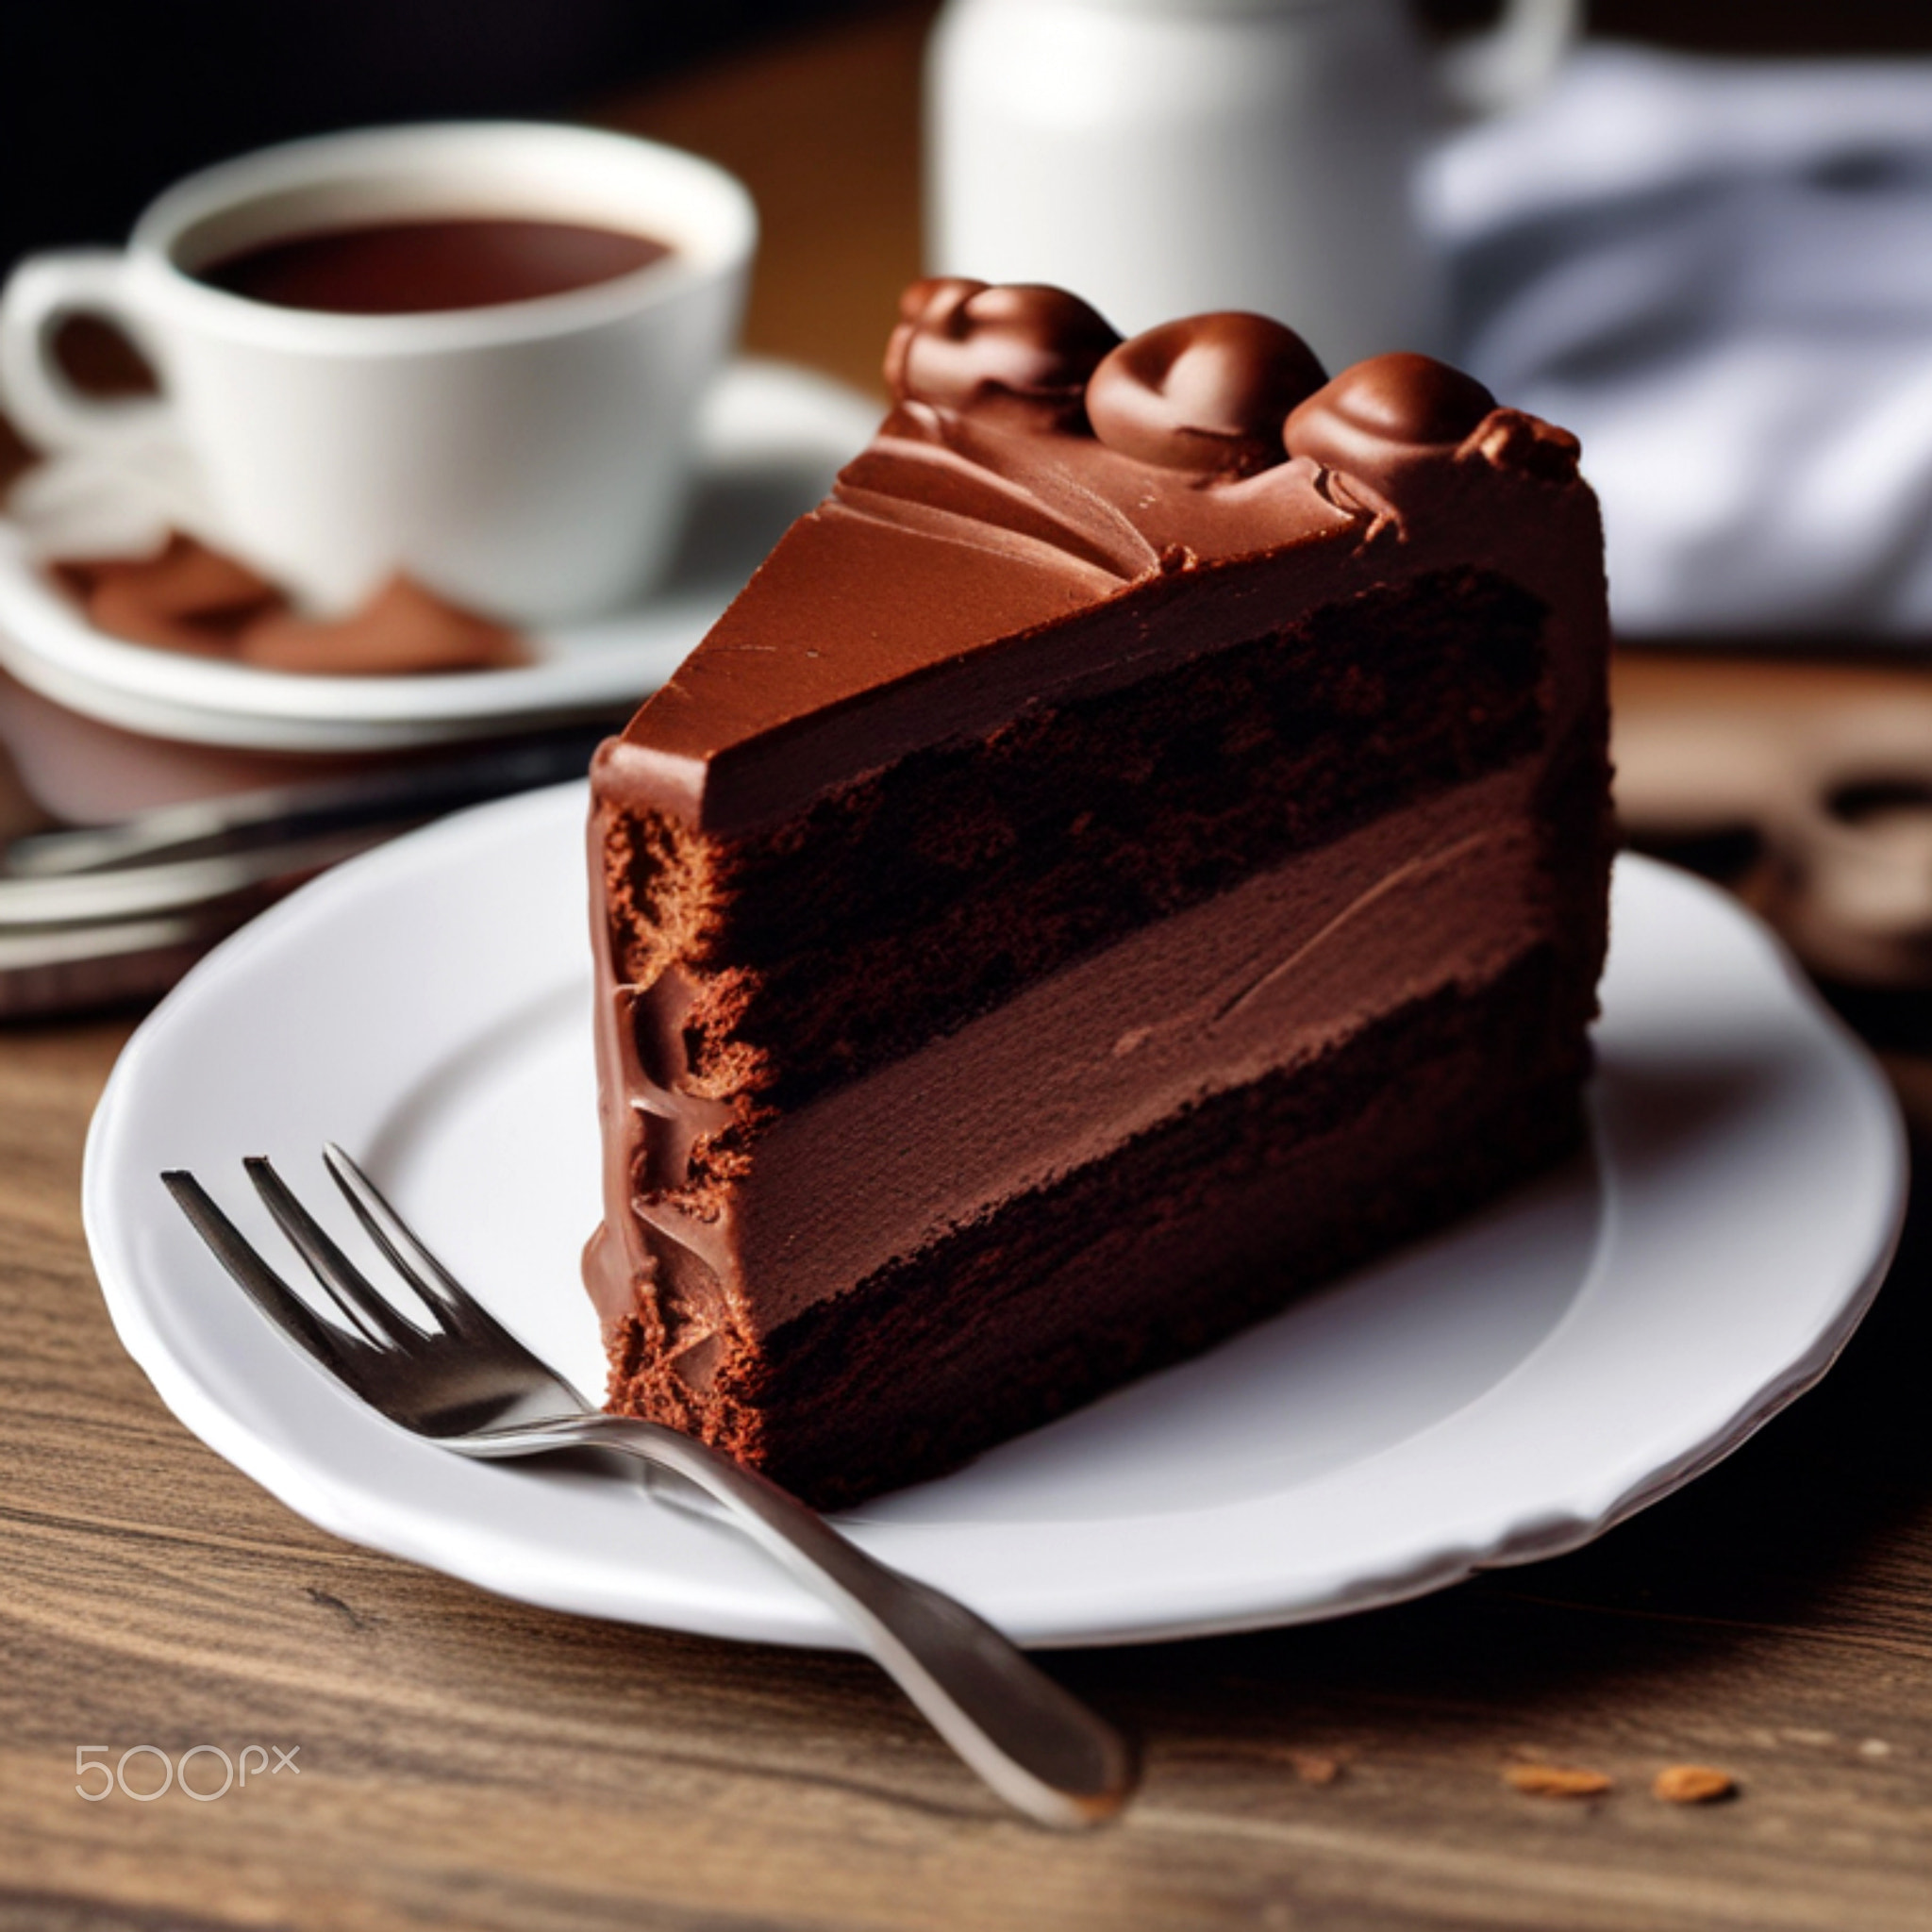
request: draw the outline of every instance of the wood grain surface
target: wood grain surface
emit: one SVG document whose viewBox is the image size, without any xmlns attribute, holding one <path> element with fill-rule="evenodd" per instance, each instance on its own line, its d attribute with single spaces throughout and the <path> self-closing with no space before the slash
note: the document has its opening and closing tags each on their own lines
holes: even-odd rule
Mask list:
<svg viewBox="0 0 1932 1932">
<path fill-rule="evenodd" d="M 1084 1839 L 1055 1838 L 1005 1816 L 864 1661 L 677 1637 L 540 1613 L 335 1541 L 289 1513 L 178 1427 L 116 1344 L 89 1269 L 76 1204 L 86 1119 L 129 1024 L 115 1019 L 0 1031 L 0 1926 L 28 1928 L 309 1927 L 1018 1928 L 1714 1928 L 1920 1932 L 1932 1925 L 1932 1287 L 1923 1208 L 1875 1312 L 1827 1382 L 1706 1479 L 1574 1557 L 1486 1577 L 1417 1605 L 1307 1630 L 1054 1657 L 1050 1667 L 1144 1740 L 1147 1784 L 1124 1824 Z M 891 12 L 604 108 L 608 117 L 717 153 L 752 181 L 769 226 L 751 341 L 865 381 L 913 250 L 912 99 L 922 14 Z M 294 1751 L 293 1766 L 211 1801 L 78 1797 L 75 1748 L 203 1745 Z M 1659 1771 L 1689 1762 L 1730 1773 L 1735 1797 L 1683 1807 L 1650 1794 Z M 1612 1781 L 1598 1796 L 1535 1796 L 1507 1782 L 1525 1764 L 1599 1773 Z"/>
</svg>

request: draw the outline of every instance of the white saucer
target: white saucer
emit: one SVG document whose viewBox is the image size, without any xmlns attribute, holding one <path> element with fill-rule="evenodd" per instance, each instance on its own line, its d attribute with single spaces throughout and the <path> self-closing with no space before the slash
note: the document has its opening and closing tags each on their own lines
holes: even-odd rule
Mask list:
<svg viewBox="0 0 1932 1932">
<path fill-rule="evenodd" d="M 875 1554 L 961 1596 L 1024 1642 L 1112 1642 L 1272 1624 L 1375 1606 L 1576 1545 L 1712 1464 L 1824 1372 L 1858 1321 L 1887 1261 L 1902 1214 L 1907 1166 L 1898 1111 L 1877 1070 L 1736 904 L 1689 876 L 1629 858 L 1619 863 L 1591 1155 L 1445 1236 L 1341 1284 L 1196 1362 L 1140 1383 L 944 1480 L 880 1500 L 845 1519 Z M 731 1534 L 589 1473 L 468 1462 L 408 1437 L 356 1404 L 270 1328 L 204 1252 L 156 1178 L 164 1166 L 193 1168 L 264 1246 L 284 1254 L 241 1176 L 241 1156 L 268 1152 L 318 1201 L 330 1196 L 316 1152 L 328 1136 L 355 1149 L 464 1280 L 578 1385 L 601 1387 L 599 1343 L 575 1261 L 599 1208 L 582 877 L 584 791 L 575 786 L 482 808 L 346 864 L 260 918 L 197 968 L 140 1030 L 111 1078 L 90 1136 L 83 1204 L 95 1263 L 120 1336 L 179 1418 L 219 1452 L 325 1528 L 544 1607 L 742 1638 L 840 1646 L 837 1623 Z"/>
<path fill-rule="evenodd" d="M 547 719 L 623 709 L 655 689 L 706 631 L 792 520 L 821 500 L 838 469 L 870 440 L 883 406 L 837 382 L 784 363 L 744 360 L 733 365 L 709 399 L 702 425 L 703 456 L 685 541 L 672 577 L 649 602 L 629 612 L 533 638 L 538 662 L 510 670 L 408 677 L 329 677 L 290 675 L 150 648 L 102 634 L 34 565 L 24 530 L 0 518 L 0 666 L 57 703 L 127 730 L 191 742 L 288 752 L 358 752 L 488 735 Z"/>
</svg>

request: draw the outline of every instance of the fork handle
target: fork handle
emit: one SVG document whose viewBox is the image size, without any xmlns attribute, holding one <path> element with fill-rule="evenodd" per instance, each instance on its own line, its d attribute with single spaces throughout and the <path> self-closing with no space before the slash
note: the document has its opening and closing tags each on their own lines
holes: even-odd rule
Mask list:
<svg viewBox="0 0 1932 1932">
<path fill-rule="evenodd" d="M 751 1537 L 863 1637 L 870 1652 L 957 1753 L 1008 1801 L 1043 1824 L 1066 1829 L 1095 1824 L 1119 1812 L 1138 1780 L 1134 1752 L 1122 1735 L 1040 1669 L 993 1627 L 954 1599 L 875 1560 L 787 1491 L 719 1452 L 672 1429 L 638 1419 L 592 1413 L 489 1432 L 449 1445 L 475 1455 L 536 1441 L 614 1450 L 671 1470 L 701 1488 Z"/>
</svg>

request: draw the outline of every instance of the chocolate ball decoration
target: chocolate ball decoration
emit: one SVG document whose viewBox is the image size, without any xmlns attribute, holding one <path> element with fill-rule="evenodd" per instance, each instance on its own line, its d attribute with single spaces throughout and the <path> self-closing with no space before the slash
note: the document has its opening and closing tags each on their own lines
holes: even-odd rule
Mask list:
<svg viewBox="0 0 1932 1932">
<path fill-rule="evenodd" d="M 1287 414 L 1325 381 L 1325 373 L 1308 346 L 1286 326 L 1259 315 L 1222 311 L 1169 323 L 1122 343 L 1100 363 L 1087 388 L 1087 409 L 1095 436 L 1109 448 L 1159 467 L 1212 475 L 1245 475 L 1282 461 L 1281 425 Z"/>
<path fill-rule="evenodd" d="M 1330 467 L 1369 476 L 1407 458 L 1458 445 L 1497 406 L 1485 386 L 1449 365 L 1419 354 L 1400 353 L 1377 357 L 1353 366 L 1304 401 L 1288 418 L 1282 440 L 1291 456 L 1308 458 Z"/>
<path fill-rule="evenodd" d="M 932 278 L 910 286 L 901 300 L 901 320 L 888 344 L 884 375 L 893 397 L 952 409 L 1018 413 L 1071 428 L 1081 421 L 1084 389 L 1096 365 L 1119 341 L 1118 334 L 1087 304 L 1063 291 L 1042 285 L 991 285 L 961 278 Z"/>
</svg>

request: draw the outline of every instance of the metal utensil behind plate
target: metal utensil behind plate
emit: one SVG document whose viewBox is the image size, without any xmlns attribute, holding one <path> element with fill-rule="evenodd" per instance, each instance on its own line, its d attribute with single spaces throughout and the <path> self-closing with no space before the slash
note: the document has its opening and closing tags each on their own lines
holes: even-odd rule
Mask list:
<svg viewBox="0 0 1932 1932">
<path fill-rule="evenodd" d="M 32 830 L 0 846 L 0 1020 L 37 1016 L 153 997 L 167 989 L 204 953 L 275 899 L 324 869 L 444 812 L 579 776 L 615 720 L 599 719 L 377 770 L 368 774 L 159 808 L 110 825 Z"/>
</svg>

